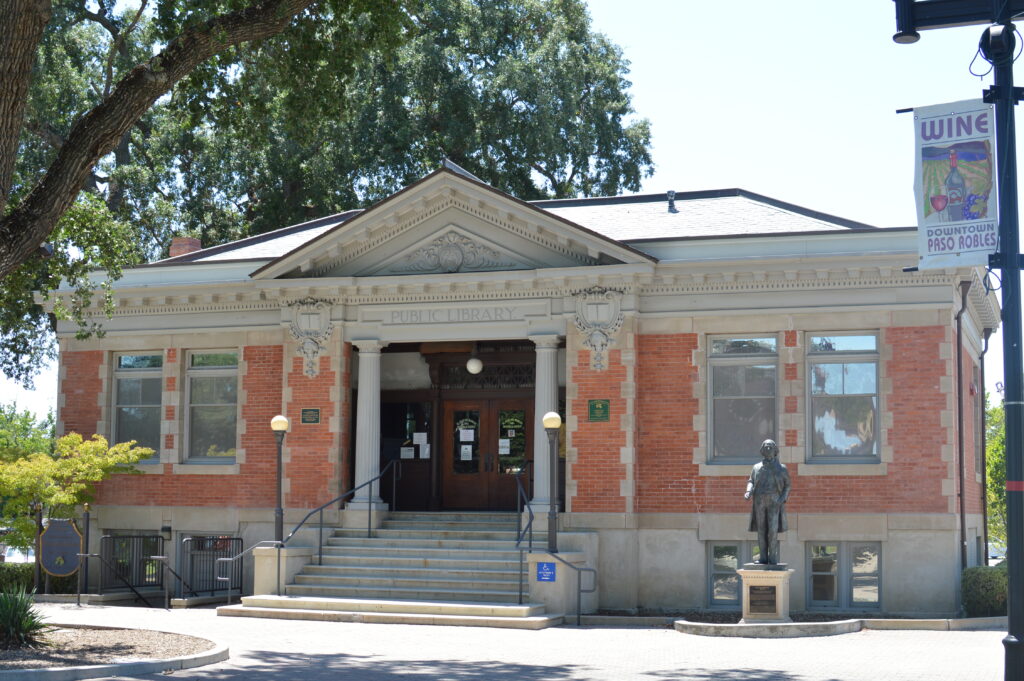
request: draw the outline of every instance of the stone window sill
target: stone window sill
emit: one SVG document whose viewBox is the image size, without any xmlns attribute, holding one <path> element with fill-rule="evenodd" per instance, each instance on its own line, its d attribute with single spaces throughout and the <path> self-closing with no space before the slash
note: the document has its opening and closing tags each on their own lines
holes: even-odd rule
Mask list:
<svg viewBox="0 0 1024 681">
<path fill-rule="evenodd" d="M 174 464 L 172 470 L 174 474 L 218 475 L 237 475 L 240 471 L 240 467 L 239 463 L 231 464 L 184 463 Z"/>
<path fill-rule="evenodd" d="M 797 473 L 801 476 L 887 476 L 887 463 L 880 462 L 878 463 L 852 463 L 848 464 L 840 463 L 798 463 Z"/>
</svg>

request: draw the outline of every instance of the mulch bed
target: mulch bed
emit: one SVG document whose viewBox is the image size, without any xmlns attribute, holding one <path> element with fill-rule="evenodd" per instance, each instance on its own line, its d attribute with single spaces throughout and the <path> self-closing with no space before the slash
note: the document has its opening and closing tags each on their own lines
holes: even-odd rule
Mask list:
<svg viewBox="0 0 1024 681">
<path fill-rule="evenodd" d="M 145 630 L 55 626 L 46 636 L 46 645 L 41 647 L 10 649 L 0 649 L 0 670 L 79 666 L 107 664 L 118 662 L 167 659 L 196 654 L 213 648 L 215 644 L 208 640 L 185 635 Z"/>
</svg>

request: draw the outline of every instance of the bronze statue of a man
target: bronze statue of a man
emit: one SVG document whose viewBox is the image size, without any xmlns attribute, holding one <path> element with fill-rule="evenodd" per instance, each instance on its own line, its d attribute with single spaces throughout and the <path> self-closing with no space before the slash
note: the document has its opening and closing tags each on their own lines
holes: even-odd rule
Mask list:
<svg viewBox="0 0 1024 681">
<path fill-rule="evenodd" d="M 775 565 L 779 562 L 778 533 L 788 530 L 785 508 L 785 504 L 789 497 L 791 485 L 789 474 L 785 466 L 778 461 L 778 447 L 774 440 L 765 439 L 760 448 L 763 461 L 753 466 L 744 495 L 745 499 L 753 498 L 749 530 L 757 533 L 760 552 L 758 563 Z"/>
</svg>

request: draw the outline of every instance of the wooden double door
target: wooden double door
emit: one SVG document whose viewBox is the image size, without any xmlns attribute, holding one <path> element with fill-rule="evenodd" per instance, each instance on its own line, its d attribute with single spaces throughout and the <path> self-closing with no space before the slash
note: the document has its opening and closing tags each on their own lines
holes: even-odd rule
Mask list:
<svg viewBox="0 0 1024 681">
<path fill-rule="evenodd" d="M 532 473 L 524 468 L 532 458 L 533 436 L 533 400 L 519 398 L 452 399 L 443 403 L 443 430 L 441 436 L 442 495 L 444 508 L 474 510 L 515 510 L 517 491 L 516 476 L 520 474 L 528 495 Z"/>
</svg>

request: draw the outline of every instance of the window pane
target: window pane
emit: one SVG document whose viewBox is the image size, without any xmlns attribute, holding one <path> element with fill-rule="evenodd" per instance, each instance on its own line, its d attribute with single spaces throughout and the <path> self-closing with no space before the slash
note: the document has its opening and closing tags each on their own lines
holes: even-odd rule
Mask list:
<svg viewBox="0 0 1024 681">
<path fill-rule="evenodd" d="M 832 603 L 836 602 L 836 578 L 834 575 L 820 574 L 814 574 L 812 577 L 812 601 Z"/>
<path fill-rule="evenodd" d="M 738 602 L 739 598 L 739 575 L 731 574 L 733 575 L 714 575 L 712 585 L 712 597 L 714 601 Z"/>
<path fill-rule="evenodd" d="M 776 351 L 776 344 L 777 342 L 775 338 L 731 338 L 727 339 L 713 339 L 711 352 L 715 355 L 734 354 L 774 354 Z"/>
<path fill-rule="evenodd" d="M 457 474 L 467 474 L 478 473 L 480 469 L 480 442 L 479 438 L 480 414 L 478 410 L 462 410 L 454 412 L 454 432 L 452 433 L 454 453 L 453 460 L 453 472 Z"/>
<path fill-rule="evenodd" d="M 499 469 L 500 473 L 514 475 L 521 471 L 527 459 L 526 442 L 526 412 L 522 410 L 500 410 L 498 416 L 498 441 L 495 445 L 498 453 Z"/>
<path fill-rule="evenodd" d="M 751 458 L 757 456 L 757 448 L 764 439 L 775 437 L 775 399 L 770 397 L 760 398 L 721 398 L 713 400 L 714 420 L 714 448 L 713 457 L 726 456 Z"/>
<path fill-rule="evenodd" d="M 231 352 L 226 353 L 198 353 L 191 355 L 191 366 L 196 368 L 201 367 L 205 368 L 214 367 L 233 367 L 237 366 L 237 353 Z"/>
<path fill-rule="evenodd" d="M 811 388 L 812 394 L 843 395 L 843 364 L 813 364 L 810 369 L 811 375 Z"/>
<path fill-rule="evenodd" d="M 876 335 L 839 335 L 835 336 L 811 336 L 810 352 L 814 353 L 825 352 L 875 352 L 877 345 Z"/>
<path fill-rule="evenodd" d="M 162 368 L 162 355 L 157 354 L 151 355 L 122 355 L 118 357 L 117 369 L 139 369 Z"/>
<path fill-rule="evenodd" d="M 151 378 L 118 378 L 117 383 L 117 404 L 122 405 L 159 405 L 161 401 L 161 385 L 162 379 L 158 377 Z"/>
<path fill-rule="evenodd" d="M 236 409 L 234 405 L 228 406 L 214 406 L 192 407 L 190 411 L 190 456 L 198 458 L 205 457 L 233 457 L 235 453 L 236 431 Z"/>
<path fill-rule="evenodd" d="M 712 367 L 713 396 L 774 396 L 775 390 L 776 367 L 772 365 L 721 365 Z"/>
<path fill-rule="evenodd" d="M 852 565 L 851 567 L 853 574 L 878 574 L 878 557 L 876 547 L 869 545 L 854 545 L 851 551 L 852 557 Z"/>
<path fill-rule="evenodd" d="M 237 378 L 233 376 L 202 376 L 191 378 L 190 386 L 191 390 L 190 401 L 192 405 L 213 404 L 236 404 Z"/>
<path fill-rule="evenodd" d="M 815 545 L 811 547 L 811 571 L 815 573 L 835 573 L 838 549 L 838 545 Z"/>
<path fill-rule="evenodd" d="M 160 415 L 160 408 L 156 407 L 120 407 L 116 409 L 116 441 L 120 443 L 136 439 L 137 446 L 150 448 L 154 450 L 154 457 L 159 453 Z"/>
<path fill-rule="evenodd" d="M 875 444 L 876 398 L 868 396 L 830 397 L 816 396 L 812 398 L 812 456 L 835 456 L 870 457 L 876 454 Z"/>
<path fill-rule="evenodd" d="M 726 572 L 735 571 L 738 566 L 738 547 L 734 545 L 717 545 L 713 547 L 713 571 L 718 572 Z"/>
<path fill-rule="evenodd" d="M 876 385 L 876 364 L 873 362 L 865 363 L 852 363 L 844 364 L 844 394 L 874 394 L 877 392 Z"/>
<path fill-rule="evenodd" d="M 856 576 L 852 578 L 852 602 L 855 604 L 878 604 L 879 600 L 878 575 L 873 576 Z"/>
</svg>

